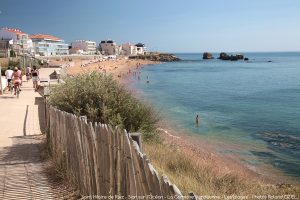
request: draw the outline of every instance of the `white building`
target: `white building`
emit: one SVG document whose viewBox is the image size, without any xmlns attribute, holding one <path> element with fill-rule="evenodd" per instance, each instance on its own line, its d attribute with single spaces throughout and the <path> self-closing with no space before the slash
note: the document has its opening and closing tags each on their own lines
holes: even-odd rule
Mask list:
<svg viewBox="0 0 300 200">
<path fill-rule="evenodd" d="M 121 46 L 119 46 L 112 40 L 104 40 L 100 42 L 99 46 L 99 50 L 100 50 L 102 54 L 107 55 L 119 55 L 121 52 Z"/>
<path fill-rule="evenodd" d="M 32 39 L 35 52 L 36 55 L 45 56 L 64 55 L 68 55 L 69 53 L 68 43 L 67 45 L 64 41 L 64 40 L 61 39 L 51 35 L 43 34 L 34 34 L 36 35 L 31 35 L 30 38 Z"/>
<path fill-rule="evenodd" d="M 122 54 L 127 56 L 132 55 L 137 55 L 137 48 L 136 46 L 129 43 L 124 43 L 126 44 L 122 44 Z"/>
<path fill-rule="evenodd" d="M 0 58 L 3 58 L 10 57 L 10 44 L 11 40 L 0 39 Z"/>
<path fill-rule="evenodd" d="M 32 54 L 34 49 L 33 50 L 33 45 L 32 41 L 27 34 L 18 29 L 6 28 L 1 28 L 0 31 L 0 39 L 5 40 L 10 40 L 11 46 L 11 47 L 15 52 L 17 55 L 26 54 L 24 53 L 31 54 Z"/>
<path fill-rule="evenodd" d="M 84 53 L 85 52 L 81 49 L 77 48 L 70 48 L 69 50 L 69 54 L 78 54 L 76 55 L 80 54 L 83 55 Z"/>
<path fill-rule="evenodd" d="M 76 40 L 76 41 L 71 43 L 72 48 L 77 48 L 83 51 L 83 54 L 96 54 L 96 42 L 87 40 Z"/>
<path fill-rule="evenodd" d="M 143 54 L 147 53 L 147 49 L 145 45 L 146 44 L 138 43 L 135 45 L 137 48 L 137 54 L 140 55 L 145 55 Z"/>
</svg>

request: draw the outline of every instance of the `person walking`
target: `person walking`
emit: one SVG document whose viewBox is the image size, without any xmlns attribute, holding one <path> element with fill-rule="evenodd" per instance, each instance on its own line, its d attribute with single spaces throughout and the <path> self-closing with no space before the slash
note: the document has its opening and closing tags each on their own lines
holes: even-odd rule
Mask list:
<svg viewBox="0 0 300 200">
<path fill-rule="evenodd" d="M 5 74 L 7 81 L 7 85 L 8 83 L 7 87 L 8 85 L 9 91 L 13 88 L 10 88 L 10 84 L 12 80 L 13 70 L 12 71 L 10 67 L 9 66 L 5 72 Z"/>
<path fill-rule="evenodd" d="M 27 81 L 29 81 L 31 77 L 31 67 L 29 66 L 27 66 L 26 71 L 26 77 Z"/>
<path fill-rule="evenodd" d="M 35 89 L 36 92 L 38 90 L 38 86 L 39 76 L 39 72 L 36 67 L 37 66 L 33 66 L 33 70 L 31 72 L 33 84 L 33 88 Z"/>
</svg>

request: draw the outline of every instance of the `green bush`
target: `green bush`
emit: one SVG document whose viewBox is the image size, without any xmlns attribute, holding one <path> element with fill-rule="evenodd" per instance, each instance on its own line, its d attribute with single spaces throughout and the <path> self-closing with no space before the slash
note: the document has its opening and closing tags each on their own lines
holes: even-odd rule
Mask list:
<svg viewBox="0 0 300 200">
<path fill-rule="evenodd" d="M 122 86 L 117 83 L 112 77 L 98 72 L 93 72 L 89 74 L 84 74 L 66 78 L 64 83 L 59 85 L 52 89 L 49 100 L 50 104 L 61 110 L 80 116 L 87 116 L 88 121 L 105 123 L 125 129 L 130 132 L 142 132 L 145 140 L 151 140 L 157 137 L 155 125 L 158 120 L 157 116 L 150 107 L 137 99 Z"/>
<path fill-rule="evenodd" d="M 10 57 L 16 57 L 16 54 L 14 50 L 10 50 Z"/>
<path fill-rule="evenodd" d="M 11 60 L 9 60 L 8 66 L 13 67 L 18 67 L 20 64 L 18 60 L 17 61 Z"/>
</svg>

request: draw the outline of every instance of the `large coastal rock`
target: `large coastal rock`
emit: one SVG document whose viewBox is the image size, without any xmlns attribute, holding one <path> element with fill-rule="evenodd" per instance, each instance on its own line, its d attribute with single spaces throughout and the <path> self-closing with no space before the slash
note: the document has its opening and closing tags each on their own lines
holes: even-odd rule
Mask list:
<svg viewBox="0 0 300 200">
<path fill-rule="evenodd" d="M 236 54 L 237 59 L 239 60 L 243 60 L 244 59 L 244 55 L 242 54 Z"/>
<path fill-rule="evenodd" d="M 143 55 L 129 56 L 129 59 L 139 59 L 155 61 L 166 62 L 180 61 L 182 59 L 180 59 L 174 55 L 173 54 L 161 53 L 150 53 Z"/>
<path fill-rule="evenodd" d="M 203 59 L 214 59 L 214 58 L 212 54 L 213 53 L 205 52 L 203 54 Z"/>
<path fill-rule="evenodd" d="M 226 53 L 225 52 L 221 52 L 219 58 L 217 59 L 226 60 L 230 60 L 230 56 Z"/>
<path fill-rule="evenodd" d="M 228 55 L 227 53 L 223 52 L 221 52 L 219 58 L 217 59 L 225 60 L 229 60 L 233 61 L 242 60 L 244 59 L 244 55 L 240 54 L 232 55 Z"/>
</svg>

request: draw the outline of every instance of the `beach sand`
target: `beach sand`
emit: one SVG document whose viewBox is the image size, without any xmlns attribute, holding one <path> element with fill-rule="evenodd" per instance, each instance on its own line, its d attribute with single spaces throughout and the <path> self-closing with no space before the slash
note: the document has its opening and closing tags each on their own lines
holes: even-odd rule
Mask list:
<svg viewBox="0 0 300 200">
<path fill-rule="evenodd" d="M 71 64 L 70 62 L 71 67 L 68 67 L 66 71 L 68 75 L 74 75 L 80 73 L 85 73 L 93 71 L 101 71 L 101 72 L 113 75 L 117 80 L 121 78 L 122 79 L 132 75 L 132 74 L 136 72 L 140 69 L 145 65 L 147 65 L 158 64 L 159 62 L 144 60 L 131 60 L 124 58 L 121 59 L 111 60 L 98 61 L 100 60 L 82 60 L 78 59 L 72 60 Z"/>
</svg>

